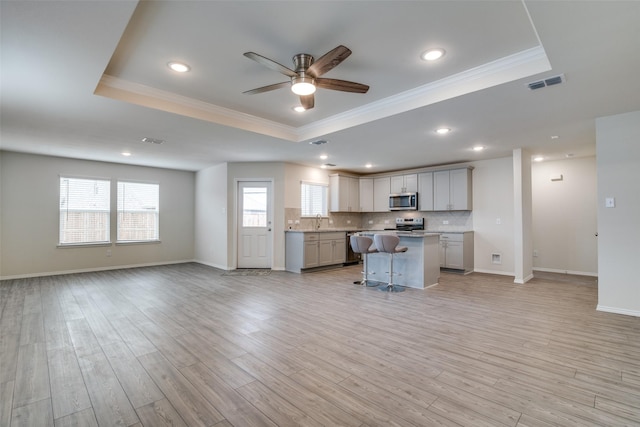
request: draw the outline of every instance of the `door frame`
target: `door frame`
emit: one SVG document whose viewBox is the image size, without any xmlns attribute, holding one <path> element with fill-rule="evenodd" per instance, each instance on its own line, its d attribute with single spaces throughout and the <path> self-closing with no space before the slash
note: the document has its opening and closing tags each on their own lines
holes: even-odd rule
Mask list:
<svg viewBox="0 0 640 427">
<path fill-rule="evenodd" d="M 233 221 L 232 260 L 232 265 L 233 269 L 238 269 L 238 256 L 239 244 L 238 240 L 240 236 L 239 229 L 240 225 L 238 221 L 239 213 L 240 192 L 239 189 L 241 183 L 249 182 L 264 183 L 269 183 L 271 188 L 269 193 L 267 202 L 268 206 L 268 211 L 267 216 L 272 220 L 270 243 L 270 261 L 269 259 L 270 268 L 273 269 L 275 245 L 275 240 L 274 233 L 275 229 L 274 224 L 274 208 L 273 204 L 274 198 L 274 178 L 234 178 L 234 191 Z"/>
</svg>

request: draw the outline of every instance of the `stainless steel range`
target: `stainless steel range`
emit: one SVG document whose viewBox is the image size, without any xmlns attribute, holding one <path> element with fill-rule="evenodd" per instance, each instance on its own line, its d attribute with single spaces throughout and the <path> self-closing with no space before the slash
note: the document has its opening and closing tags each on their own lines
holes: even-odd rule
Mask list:
<svg viewBox="0 0 640 427">
<path fill-rule="evenodd" d="M 387 229 L 387 230 L 406 231 L 420 230 L 424 230 L 424 218 L 396 218 L 395 223 L 396 221 L 396 227 Z"/>
</svg>

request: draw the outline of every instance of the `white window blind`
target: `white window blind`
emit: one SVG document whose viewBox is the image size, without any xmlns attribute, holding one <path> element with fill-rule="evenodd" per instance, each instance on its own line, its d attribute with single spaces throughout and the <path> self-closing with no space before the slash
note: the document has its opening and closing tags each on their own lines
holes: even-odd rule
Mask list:
<svg viewBox="0 0 640 427">
<path fill-rule="evenodd" d="M 60 177 L 59 230 L 59 245 L 64 245 L 100 243 L 108 243 L 110 239 L 110 180 L 69 178 L 65 177 Z"/>
<path fill-rule="evenodd" d="M 301 216 L 315 216 L 319 215 L 324 216 L 328 216 L 328 185 L 301 182 Z"/>
<path fill-rule="evenodd" d="M 153 184 L 118 181 L 117 186 L 117 241 L 155 241 L 159 240 L 159 184 Z"/>
</svg>

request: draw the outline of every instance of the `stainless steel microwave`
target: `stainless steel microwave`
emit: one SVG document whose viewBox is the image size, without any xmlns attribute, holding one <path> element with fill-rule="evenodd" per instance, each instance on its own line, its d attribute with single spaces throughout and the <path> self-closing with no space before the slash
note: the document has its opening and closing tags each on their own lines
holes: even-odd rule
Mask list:
<svg viewBox="0 0 640 427">
<path fill-rule="evenodd" d="M 395 194 L 389 194 L 389 210 L 393 211 L 402 210 L 417 210 L 418 206 L 418 193 L 399 193 Z"/>
</svg>

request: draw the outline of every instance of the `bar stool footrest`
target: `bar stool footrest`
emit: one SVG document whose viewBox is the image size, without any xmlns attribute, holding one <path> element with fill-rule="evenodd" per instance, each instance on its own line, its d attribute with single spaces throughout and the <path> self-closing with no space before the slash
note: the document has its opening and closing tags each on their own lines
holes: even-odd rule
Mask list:
<svg viewBox="0 0 640 427">
<path fill-rule="evenodd" d="M 401 292 L 405 291 L 405 287 L 403 286 L 392 284 L 384 284 L 379 286 L 378 285 L 378 290 L 386 292 Z"/>
</svg>

